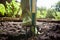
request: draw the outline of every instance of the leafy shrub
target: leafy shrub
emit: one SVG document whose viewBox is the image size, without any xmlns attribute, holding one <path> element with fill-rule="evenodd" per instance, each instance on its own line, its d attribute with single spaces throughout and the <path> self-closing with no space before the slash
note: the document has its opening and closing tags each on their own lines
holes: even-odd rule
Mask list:
<svg viewBox="0 0 60 40">
<path fill-rule="evenodd" d="M 48 9 L 47 11 L 46 18 L 54 18 L 53 13 L 54 11 L 52 9 Z"/>
<path fill-rule="evenodd" d="M 3 15 L 4 17 L 5 10 L 5 6 L 2 4 L 0 4 L 0 15 Z"/>
<path fill-rule="evenodd" d="M 57 12 L 52 15 L 56 18 L 54 19 L 56 19 L 60 20 L 60 12 Z"/>
<path fill-rule="evenodd" d="M 16 16 L 20 8 L 18 7 L 20 7 L 20 3 L 15 2 L 15 0 L 11 0 L 13 1 L 9 3 L 7 1 L 6 4 L 6 12 L 7 16 L 14 17 Z"/>
<path fill-rule="evenodd" d="M 46 18 L 46 9 L 44 8 L 38 8 L 37 11 L 37 16 L 35 17 L 40 18 Z"/>
<path fill-rule="evenodd" d="M 16 17 L 16 15 L 19 15 L 20 17 L 20 11 L 21 13 L 20 9 L 21 11 L 20 7 L 20 3 L 16 2 L 14 1 L 16 0 L 12 0 L 9 4 L 6 0 L 6 5 L 5 6 L 2 4 L 0 4 L 0 16 L 2 17 L 3 16 L 12 17 Z"/>
</svg>

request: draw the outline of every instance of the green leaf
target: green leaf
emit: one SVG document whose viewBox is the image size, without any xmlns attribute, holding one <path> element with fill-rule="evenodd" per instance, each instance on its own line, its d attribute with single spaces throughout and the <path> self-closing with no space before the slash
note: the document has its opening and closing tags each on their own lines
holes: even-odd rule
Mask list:
<svg viewBox="0 0 60 40">
<path fill-rule="evenodd" d="M 5 6 L 2 4 L 0 4 L 0 11 L 1 15 L 4 15 L 5 11 Z"/>
</svg>

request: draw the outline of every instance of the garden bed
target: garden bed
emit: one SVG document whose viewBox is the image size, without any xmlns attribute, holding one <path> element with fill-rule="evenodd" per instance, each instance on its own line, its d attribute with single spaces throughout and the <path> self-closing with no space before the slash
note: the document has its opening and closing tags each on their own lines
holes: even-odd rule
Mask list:
<svg viewBox="0 0 60 40">
<path fill-rule="evenodd" d="M 20 18 L 8 18 L 8 17 L 3 17 L 3 18 L 0 18 L 1 20 L 0 20 L 0 40 L 32 40 L 31 38 L 32 36 L 31 36 L 30 28 L 31 26 L 29 26 L 26 28 L 26 26 L 23 26 L 21 25 L 22 24 L 22 20 L 20 20 Z M 39 19 L 39 21 L 37 20 L 36 24 L 38 29 L 38 32 L 40 32 L 41 34 L 39 34 L 35 37 L 35 39 L 33 39 L 33 40 L 57 40 L 57 39 L 60 39 L 60 24 L 59 23 L 60 21 L 58 22 L 57 21 L 54 21 L 54 22 L 48 20 L 48 21 L 42 21 L 42 19 Z M 27 32 L 26 32 L 26 29 L 27 29 Z M 46 19 L 47 20 L 47 19 Z M 28 39 L 27 39 L 28 38 Z"/>
<path fill-rule="evenodd" d="M 21 38 L 22 39 L 23 38 L 24 39 L 24 36 L 26 38 L 26 34 L 29 31 L 29 27 L 26 28 L 26 26 L 22 26 L 21 24 L 22 24 L 22 22 L 8 22 L 6 21 L 6 22 L 0 22 L 0 40 L 16 40 L 15 37 L 18 38 L 17 40 Z M 7 39 L 4 38 L 9 37 Z M 12 37 L 12 39 L 10 37 Z M 27 29 L 28 29 L 28 30 Z M 27 30 L 27 31 L 26 30 Z"/>
<path fill-rule="evenodd" d="M 59 23 L 55 23 L 43 22 L 37 22 L 37 24 L 36 24 L 38 28 L 39 33 L 40 32 L 37 36 L 33 38 L 33 40 L 60 40 L 60 24 Z M 28 39 L 31 40 L 32 38 Z"/>
</svg>

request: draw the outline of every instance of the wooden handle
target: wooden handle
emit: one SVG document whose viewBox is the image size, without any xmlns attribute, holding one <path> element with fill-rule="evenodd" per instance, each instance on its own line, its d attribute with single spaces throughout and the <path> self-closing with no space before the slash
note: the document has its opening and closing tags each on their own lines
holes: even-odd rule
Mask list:
<svg viewBox="0 0 60 40">
<path fill-rule="evenodd" d="M 36 13 L 36 0 L 32 0 L 32 13 Z"/>
</svg>

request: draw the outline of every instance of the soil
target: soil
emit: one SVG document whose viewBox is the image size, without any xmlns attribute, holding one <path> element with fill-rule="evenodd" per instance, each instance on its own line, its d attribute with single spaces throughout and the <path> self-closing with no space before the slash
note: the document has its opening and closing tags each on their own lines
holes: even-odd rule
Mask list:
<svg viewBox="0 0 60 40">
<path fill-rule="evenodd" d="M 36 25 L 38 26 L 36 26 L 38 30 L 39 34 L 36 35 L 38 36 L 34 36 L 30 35 L 32 34 L 30 31 L 30 26 L 26 26 L 28 27 L 20 25 L 23 23 L 21 22 L 9 22 L 5 21 L 7 22 L 0 22 L 0 40 L 60 40 L 60 24 L 56 23 L 52 23 L 44 22 L 36 22 Z"/>
</svg>

